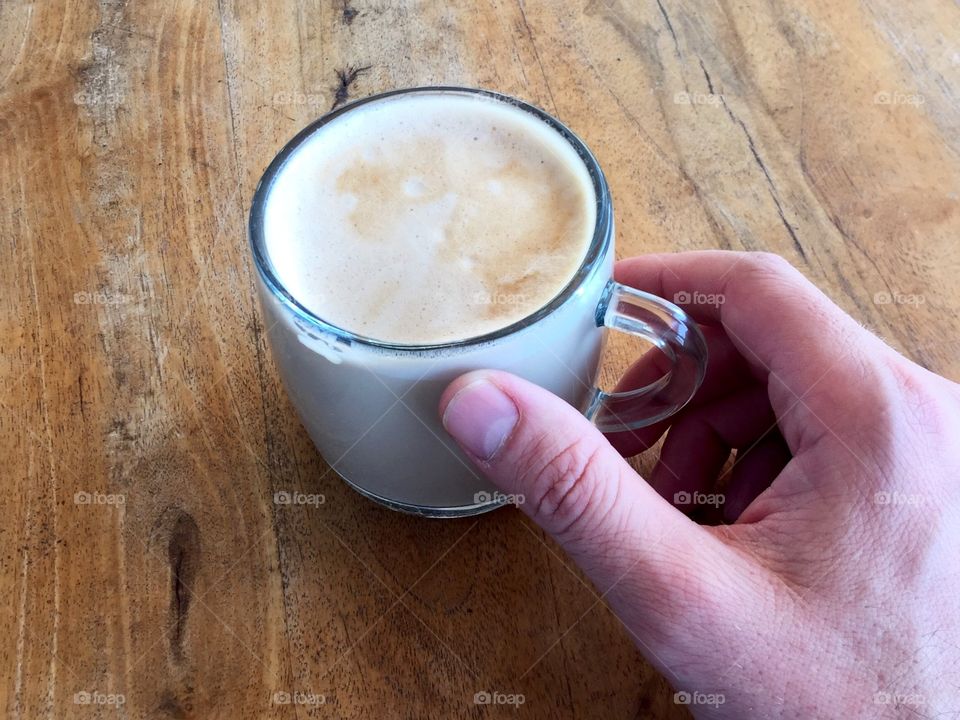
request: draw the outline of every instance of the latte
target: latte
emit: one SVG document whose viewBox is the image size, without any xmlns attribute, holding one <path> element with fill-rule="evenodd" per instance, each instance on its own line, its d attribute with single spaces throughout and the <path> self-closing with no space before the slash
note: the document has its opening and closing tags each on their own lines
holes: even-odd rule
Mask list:
<svg viewBox="0 0 960 720">
<path fill-rule="evenodd" d="M 518 322 L 549 303 L 572 280 L 588 251 L 596 219 L 596 197 L 587 167 L 567 140 L 543 121 L 503 101 L 481 96 L 411 93 L 369 102 L 329 121 L 295 149 L 276 177 L 265 202 L 264 236 L 268 257 L 280 281 L 297 301 L 323 320 L 344 330 L 383 342 L 412 345 L 445 343 L 482 336 Z"/>
</svg>

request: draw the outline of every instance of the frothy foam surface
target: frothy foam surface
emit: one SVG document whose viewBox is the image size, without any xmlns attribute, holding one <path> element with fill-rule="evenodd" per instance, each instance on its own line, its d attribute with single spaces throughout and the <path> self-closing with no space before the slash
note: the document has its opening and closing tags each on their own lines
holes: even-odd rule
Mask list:
<svg viewBox="0 0 960 720">
<path fill-rule="evenodd" d="M 300 303 L 332 325 L 381 341 L 406 344 L 427 344 L 469 339 L 506 327 L 543 307 L 565 287 L 582 263 L 592 237 L 596 211 L 593 184 L 582 160 L 560 134 L 532 115 L 506 103 L 479 96 L 415 92 L 367 103 L 329 122 L 302 144 L 285 163 L 266 200 L 264 227 L 267 253 L 281 282 Z"/>
</svg>

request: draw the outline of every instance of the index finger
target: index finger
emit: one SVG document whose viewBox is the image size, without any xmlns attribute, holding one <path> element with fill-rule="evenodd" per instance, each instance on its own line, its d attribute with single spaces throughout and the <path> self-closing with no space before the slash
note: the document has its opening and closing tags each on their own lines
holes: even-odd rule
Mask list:
<svg viewBox="0 0 960 720">
<path fill-rule="evenodd" d="M 772 254 L 717 251 L 646 255 L 618 262 L 614 276 L 620 282 L 674 301 L 701 323 L 721 325 L 757 377 L 767 381 L 772 405 L 778 418 L 799 405 L 821 423 L 856 410 L 873 371 L 880 372 L 877 360 L 880 348 L 890 349 L 860 326 L 783 258 Z M 811 417 L 806 417 L 792 428 L 782 428 L 795 452 L 801 435 L 809 434 Z"/>
</svg>

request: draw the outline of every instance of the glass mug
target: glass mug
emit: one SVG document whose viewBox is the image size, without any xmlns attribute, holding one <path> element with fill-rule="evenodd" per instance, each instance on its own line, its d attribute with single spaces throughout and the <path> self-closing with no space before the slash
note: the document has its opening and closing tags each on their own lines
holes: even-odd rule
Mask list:
<svg viewBox="0 0 960 720">
<path fill-rule="evenodd" d="M 681 309 L 659 297 L 613 282 L 614 224 L 609 188 L 595 157 L 576 135 L 549 114 L 517 99 L 481 89 L 439 86 L 404 89 L 364 98 L 325 115 L 301 131 L 283 148 L 267 168 L 255 191 L 249 222 L 249 238 L 257 271 L 257 285 L 274 359 L 289 396 L 311 438 L 331 468 L 359 493 L 390 508 L 431 517 L 466 516 L 494 509 L 508 500 L 481 476 L 441 426 L 437 405 L 444 388 L 461 373 L 482 368 L 506 370 L 548 389 L 584 413 L 604 433 L 639 428 L 660 421 L 685 406 L 701 384 L 707 363 L 706 343 L 698 327 Z M 400 93 L 469 94 L 504 102 L 529 113 L 556 131 L 572 146 L 591 176 L 596 203 L 596 222 L 590 246 L 576 274 L 548 304 L 519 321 L 491 333 L 461 341 L 426 345 L 407 345 L 383 342 L 332 325 L 306 308 L 283 286 L 268 255 L 264 232 L 264 213 L 274 182 L 299 147 L 332 120 L 362 106 Z M 606 332 L 611 329 L 646 338 L 671 361 L 671 371 L 647 386 L 624 392 L 605 393 L 595 385 Z"/>
</svg>

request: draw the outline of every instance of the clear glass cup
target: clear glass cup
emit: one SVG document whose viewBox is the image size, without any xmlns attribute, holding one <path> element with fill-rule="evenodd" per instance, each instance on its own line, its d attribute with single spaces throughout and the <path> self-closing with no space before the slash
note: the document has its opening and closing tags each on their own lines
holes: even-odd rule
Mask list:
<svg viewBox="0 0 960 720">
<path fill-rule="evenodd" d="M 268 166 L 255 192 L 249 222 L 249 238 L 256 267 L 258 290 L 274 358 L 290 398 L 313 441 L 331 468 L 358 492 L 390 508 L 431 517 L 465 516 L 493 509 L 508 501 L 476 471 L 442 427 L 437 410 L 442 390 L 461 373 L 482 368 L 504 369 L 541 385 L 580 410 L 604 432 L 640 428 L 668 417 L 688 402 L 702 382 L 707 362 L 706 344 L 698 327 L 680 308 L 660 298 L 613 281 L 614 223 L 610 191 L 597 161 L 584 143 L 558 120 L 530 104 L 487 90 L 443 86 L 403 89 L 361 99 L 321 117 L 294 137 Z M 557 132 L 573 147 L 591 177 L 596 200 L 596 223 L 588 252 L 575 275 L 551 302 L 519 321 L 491 333 L 461 341 L 428 345 L 405 345 L 379 341 L 333 325 L 304 307 L 282 284 L 268 255 L 264 232 L 264 212 L 274 182 L 298 148 L 331 121 L 367 103 L 376 102 L 399 93 L 468 94 L 507 103 L 528 112 Z M 605 337 L 610 329 L 646 338 L 670 358 L 671 370 L 653 383 L 631 391 L 606 393 L 595 385 Z"/>
</svg>

